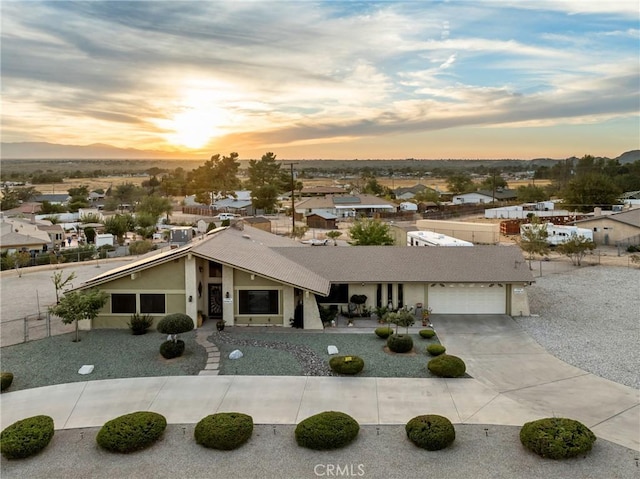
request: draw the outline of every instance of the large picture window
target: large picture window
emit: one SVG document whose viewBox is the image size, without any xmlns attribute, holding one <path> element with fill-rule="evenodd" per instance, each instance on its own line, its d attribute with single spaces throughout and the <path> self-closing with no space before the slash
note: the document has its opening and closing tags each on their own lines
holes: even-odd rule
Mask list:
<svg viewBox="0 0 640 479">
<path fill-rule="evenodd" d="M 239 300 L 238 310 L 239 314 L 268 314 L 275 315 L 279 313 L 279 290 L 238 290 Z"/>
<path fill-rule="evenodd" d="M 140 312 L 143 313 L 153 314 L 151 313 L 160 314 L 165 314 L 165 294 L 140 294 Z"/>
<path fill-rule="evenodd" d="M 111 312 L 113 313 L 132 314 L 136 312 L 136 294 L 111 294 Z"/>
<path fill-rule="evenodd" d="M 315 300 L 319 303 L 332 304 L 345 304 L 349 302 L 349 291 L 348 284 L 331 284 L 329 296 L 323 297 L 317 296 Z"/>
</svg>

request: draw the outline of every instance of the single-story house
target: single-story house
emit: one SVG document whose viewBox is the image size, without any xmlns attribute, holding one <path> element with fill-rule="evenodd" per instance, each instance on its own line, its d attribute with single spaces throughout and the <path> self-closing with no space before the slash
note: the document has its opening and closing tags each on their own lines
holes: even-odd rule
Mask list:
<svg viewBox="0 0 640 479">
<path fill-rule="evenodd" d="M 298 202 L 295 206 L 295 213 L 301 215 L 306 215 L 314 213 L 328 213 L 340 217 L 354 217 L 362 215 L 371 216 L 378 212 L 396 212 L 396 206 L 384 199 L 373 195 L 363 194 L 358 195 L 327 195 L 323 197 L 316 197 L 304 199 Z"/>
<path fill-rule="evenodd" d="M 417 184 L 411 187 L 400 187 L 393 190 L 396 199 L 401 200 L 410 200 L 414 198 L 417 194 L 422 192 L 426 190 L 432 190 L 430 191 L 440 194 L 434 189 L 421 184 Z"/>
<path fill-rule="evenodd" d="M 39 252 L 44 252 L 52 248 L 54 244 L 48 232 L 39 229 L 37 225 L 27 221 L 11 218 L 3 218 L 0 224 L 0 251 L 10 253 L 18 251 Z"/>
<path fill-rule="evenodd" d="M 337 216 L 333 214 L 320 211 L 322 212 L 310 213 L 305 215 L 305 220 L 308 227 L 310 228 L 327 229 L 331 230 L 337 228 L 336 224 Z"/>
<path fill-rule="evenodd" d="M 297 306 L 303 310 L 304 329 L 323 329 L 318 306 L 347 307 L 352 294 L 367 295 L 366 307 L 378 306 L 411 307 L 421 303 L 439 314 L 530 314 L 525 289 L 534 279 L 519 248 L 506 246 L 479 246 L 472 248 L 420 248 L 381 246 L 310 248 L 290 239 L 249 227 L 238 221 L 232 226 L 218 228 L 182 247 L 160 253 L 103 273 L 82 284 L 77 289 L 97 288 L 109 294 L 109 301 L 92 324 L 84 324 L 85 328 L 125 328 L 133 313 L 148 313 L 157 320 L 169 313 L 179 312 L 187 314 L 199 325 L 202 318 L 224 320 L 230 325 L 262 325 L 289 326 Z"/>
<path fill-rule="evenodd" d="M 640 244 L 640 208 L 635 208 L 623 212 L 604 215 L 598 209 L 593 217 L 574 222 L 575 225 L 583 228 L 587 228 L 593 230 L 593 241 L 599 245 L 615 245 L 619 244 L 623 246 L 634 245 Z"/>
<path fill-rule="evenodd" d="M 489 190 L 480 190 L 473 192 L 462 194 L 454 195 L 452 201 L 453 204 L 482 204 L 491 203 L 495 201 L 511 201 L 517 199 L 517 190 L 502 189 L 498 189 L 494 192 Z"/>
<path fill-rule="evenodd" d="M 71 197 L 68 193 L 64 193 L 60 194 L 44 194 L 36 195 L 32 201 L 41 203 L 45 201 L 53 205 L 63 205 L 67 204 Z"/>
<path fill-rule="evenodd" d="M 327 186 L 311 186 L 307 187 L 303 187 L 299 193 L 301 197 L 311 197 L 324 196 L 330 194 L 342 194 L 347 193 L 345 189 L 341 187 Z"/>
</svg>

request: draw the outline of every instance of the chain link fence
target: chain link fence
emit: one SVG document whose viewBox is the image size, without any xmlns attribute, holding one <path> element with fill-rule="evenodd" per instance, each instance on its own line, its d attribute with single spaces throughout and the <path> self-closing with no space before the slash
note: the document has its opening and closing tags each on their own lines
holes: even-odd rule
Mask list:
<svg viewBox="0 0 640 479">
<path fill-rule="evenodd" d="M 43 313 L 31 314 L 21 318 L 1 322 L 2 332 L 0 336 L 0 346 L 3 347 L 46 338 L 55 335 L 65 334 L 75 331 L 75 324 L 64 324 L 60 318 L 48 312 L 41 312 Z"/>
</svg>

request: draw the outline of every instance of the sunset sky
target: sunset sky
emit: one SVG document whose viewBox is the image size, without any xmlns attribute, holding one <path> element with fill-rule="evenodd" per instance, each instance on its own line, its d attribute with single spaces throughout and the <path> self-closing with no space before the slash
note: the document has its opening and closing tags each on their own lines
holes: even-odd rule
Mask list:
<svg viewBox="0 0 640 479">
<path fill-rule="evenodd" d="M 281 159 L 326 158 L 563 158 L 588 154 L 613 157 L 640 146 L 640 63 L 639 8 L 637 0 L 510 0 L 378 2 L 304 1 L 51 1 L 1 1 L 2 142 L 47 142 L 71 145 L 108 144 L 117 147 L 181 152 L 186 158 L 238 152 L 241 159 L 256 158 L 271 150 Z"/>
</svg>

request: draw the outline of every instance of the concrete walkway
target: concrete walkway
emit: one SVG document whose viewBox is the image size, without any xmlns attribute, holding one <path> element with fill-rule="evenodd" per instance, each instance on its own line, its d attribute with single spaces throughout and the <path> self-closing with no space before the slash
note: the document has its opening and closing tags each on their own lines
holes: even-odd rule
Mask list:
<svg viewBox="0 0 640 479">
<path fill-rule="evenodd" d="M 520 426 L 525 422 L 543 417 L 562 416 L 580 420 L 593 430 L 596 435 L 617 444 L 640 451 L 640 392 L 582 371 L 551 356 L 526 335 L 509 316 L 487 316 L 468 318 L 462 317 L 439 317 L 435 325 L 440 338 L 450 353 L 463 357 L 473 378 L 449 379 L 369 378 L 344 377 L 217 376 L 220 354 L 206 339 L 211 331 L 203 328 L 196 338 L 207 349 L 209 356 L 205 369 L 197 376 L 159 377 L 87 381 L 5 393 L 0 396 L 1 429 L 22 418 L 44 413 L 53 417 L 57 429 L 97 427 L 120 415 L 139 410 L 150 410 L 163 414 L 171 424 L 193 424 L 211 413 L 235 411 L 251 414 L 256 424 L 292 425 L 313 414 L 327 410 L 338 410 L 351 415 L 362 425 L 400 425 L 417 415 L 429 413 L 444 415 L 457 424 L 487 424 Z"/>
</svg>

